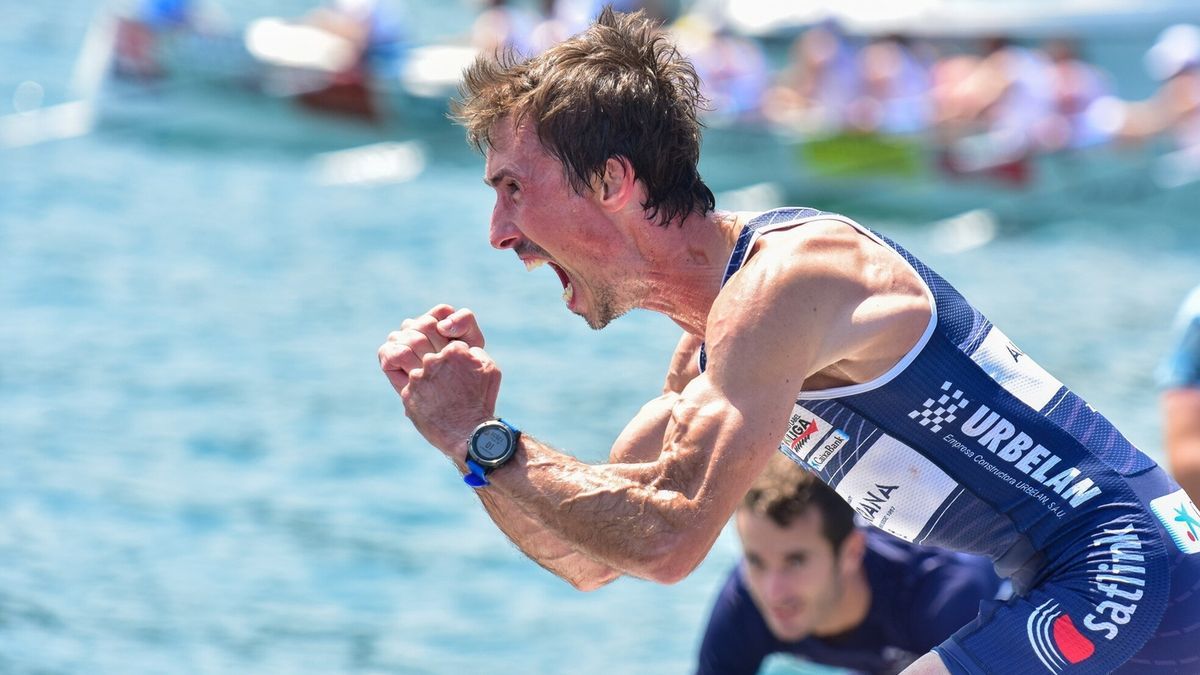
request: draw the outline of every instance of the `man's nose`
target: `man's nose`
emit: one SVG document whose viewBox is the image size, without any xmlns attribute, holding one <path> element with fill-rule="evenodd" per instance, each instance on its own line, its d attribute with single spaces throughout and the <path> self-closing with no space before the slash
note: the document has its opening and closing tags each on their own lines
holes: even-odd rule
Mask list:
<svg viewBox="0 0 1200 675">
<path fill-rule="evenodd" d="M 776 571 L 769 571 L 764 575 L 763 582 L 763 587 L 764 595 L 770 600 L 777 599 L 788 594 L 789 590 L 789 584 L 786 575 Z"/>
<path fill-rule="evenodd" d="M 493 210 L 490 224 L 489 237 L 491 245 L 497 249 L 506 249 L 513 248 L 519 240 L 520 232 L 512 222 L 502 210 L 499 204 Z"/>
</svg>

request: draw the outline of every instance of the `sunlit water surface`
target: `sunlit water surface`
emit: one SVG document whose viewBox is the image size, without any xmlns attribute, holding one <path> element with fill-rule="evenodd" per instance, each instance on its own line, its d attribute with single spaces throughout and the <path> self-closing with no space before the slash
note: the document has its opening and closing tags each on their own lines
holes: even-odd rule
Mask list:
<svg viewBox="0 0 1200 675">
<path fill-rule="evenodd" d="M 400 320 L 440 302 L 475 308 L 505 374 L 499 410 L 526 430 L 589 461 L 601 460 L 624 422 L 657 391 L 678 329 L 662 317 L 636 312 L 597 334 L 563 309 L 553 272 L 524 273 L 515 257 L 488 248 L 489 193 L 480 182 L 482 164 L 449 128 L 392 139 L 425 143 L 426 171 L 406 184 L 331 187 L 318 184 L 312 152 L 300 146 L 143 134 L 134 129 L 105 129 L 83 138 L 0 153 L 0 671 L 51 673 L 683 673 L 689 671 L 709 604 L 736 551 L 728 532 L 693 576 L 672 588 L 626 579 L 593 594 L 579 594 L 526 560 L 497 532 L 453 469 L 413 431 L 376 364 L 375 349 Z M 1160 458 L 1159 425 L 1152 371 L 1166 346 L 1169 318 L 1187 289 L 1200 279 L 1198 245 L 1176 212 L 1163 227 L 1152 211 L 1134 223 L 1093 217 L 1012 231 L 983 247 L 952 255 L 923 221 L 868 221 L 921 255 L 987 312 L 1018 344 L 1117 423 L 1136 444 Z M 48 101 L 63 100 L 70 64 L 93 7 L 82 0 L 5 5 L 6 25 L 0 28 L 0 104 L 26 79 L 43 82 Z M 753 156 L 707 158 L 724 176 Z M 438 25 L 448 35 L 468 9 L 449 7 Z"/>
</svg>

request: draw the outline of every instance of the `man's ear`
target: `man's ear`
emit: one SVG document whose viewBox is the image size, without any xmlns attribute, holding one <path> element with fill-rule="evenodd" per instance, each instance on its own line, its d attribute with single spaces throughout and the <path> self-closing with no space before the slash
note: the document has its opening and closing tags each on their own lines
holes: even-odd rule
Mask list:
<svg viewBox="0 0 1200 675">
<path fill-rule="evenodd" d="M 614 211 L 623 209 L 629 201 L 636 193 L 636 177 L 630 162 L 625 156 L 614 156 L 605 161 L 604 172 L 599 181 L 599 185 L 596 193 L 602 206 Z"/>
<path fill-rule="evenodd" d="M 865 534 L 860 528 L 855 527 L 842 542 L 839 553 L 838 560 L 842 572 L 847 574 L 855 572 L 861 568 L 863 558 L 865 554 L 866 542 Z"/>
</svg>

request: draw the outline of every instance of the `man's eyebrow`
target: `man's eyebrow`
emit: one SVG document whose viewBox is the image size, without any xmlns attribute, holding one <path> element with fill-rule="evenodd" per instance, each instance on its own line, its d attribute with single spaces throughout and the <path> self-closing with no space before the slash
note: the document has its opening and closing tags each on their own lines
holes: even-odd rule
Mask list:
<svg viewBox="0 0 1200 675">
<path fill-rule="evenodd" d="M 485 176 L 482 181 L 487 185 L 493 187 L 503 179 L 512 174 L 506 169 L 502 169 L 490 176 Z"/>
</svg>

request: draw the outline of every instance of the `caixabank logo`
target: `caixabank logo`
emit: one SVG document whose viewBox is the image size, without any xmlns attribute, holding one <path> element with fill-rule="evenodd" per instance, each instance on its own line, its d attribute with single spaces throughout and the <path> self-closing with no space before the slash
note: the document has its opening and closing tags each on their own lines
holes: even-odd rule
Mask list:
<svg viewBox="0 0 1200 675">
<path fill-rule="evenodd" d="M 1052 673 L 1060 673 L 1069 665 L 1081 663 L 1091 657 L 1095 651 L 1095 644 L 1080 632 L 1069 615 L 1061 611 L 1057 602 L 1048 600 L 1031 613 L 1027 621 L 1027 633 L 1030 644 L 1039 660 Z"/>
<path fill-rule="evenodd" d="M 1159 497 L 1151 501 L 1151 510 L 1163 525 L 1180 551 L 1189 554 L 1200 553 L 1200 511 L 1182 489 L 1172 493 Z"/>
<path fill-rule="evenodd" d="M 843 430 L 834 428 L 828 421 L 797 404 L 794 408 L 787 430 L 779 448 L 786 454 L 816 470 L 821 470 L 849 442 L 849 437 Z"/>
</svg>

